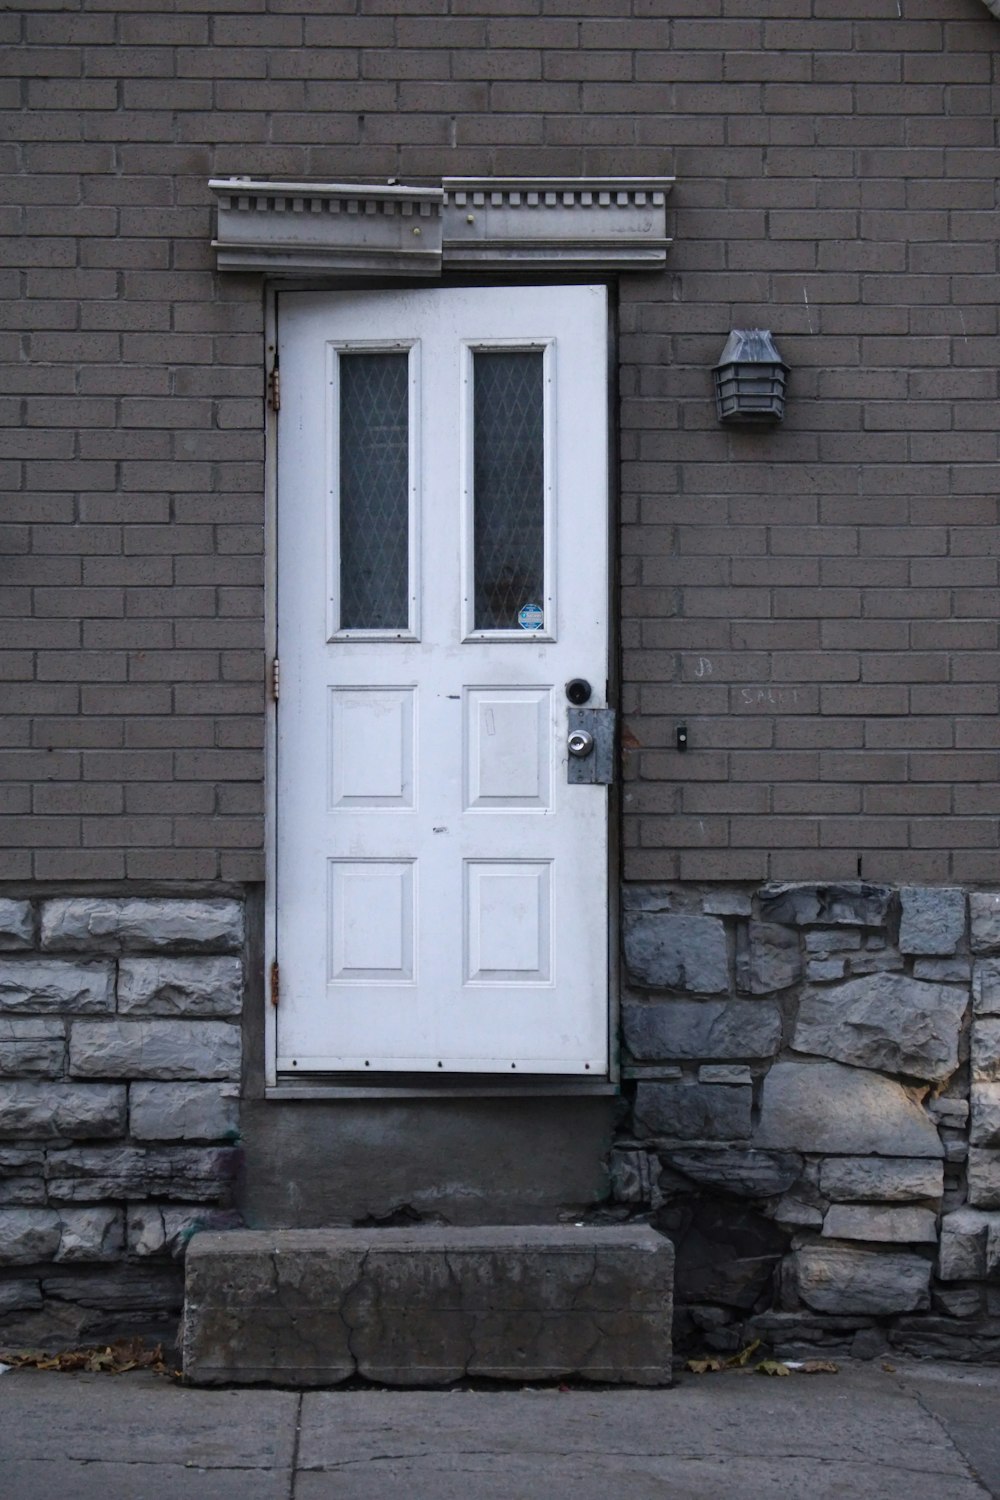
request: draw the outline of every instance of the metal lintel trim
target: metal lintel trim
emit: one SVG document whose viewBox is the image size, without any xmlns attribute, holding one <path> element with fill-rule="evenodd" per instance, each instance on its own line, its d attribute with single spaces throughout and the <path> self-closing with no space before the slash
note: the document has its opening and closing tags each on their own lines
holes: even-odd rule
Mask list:
<svg viewBox="0 0 1000 1500">
<path fill-rule="evenodd" d="M 635 178 L 444 178 L 440 187 L 365 184 L 270 182 L 245 178 L 213 179 L 209 185 L 217 200 L 218 228 L 214 242 L 219 270 L 258 270 L 270 272 L 326 271 L 358 280 L 385 274 L 434 278 L 447 269 L 654 270 L 663 267 L 671 240 L 666 233 L 666 200 L 674 180 L 666 177 Z"/>
<path fill-rule="evenodd" d="M 217 234 L 214 242 L 219 270 L 255 270 L 274 271 L 327 270 L 360 277 L 389 274 L 437 276 L 441 267 L 443 189 L 379 185 L 279 182 L 234 178 L 209 181 L 217 202 Z"/>
</svg>

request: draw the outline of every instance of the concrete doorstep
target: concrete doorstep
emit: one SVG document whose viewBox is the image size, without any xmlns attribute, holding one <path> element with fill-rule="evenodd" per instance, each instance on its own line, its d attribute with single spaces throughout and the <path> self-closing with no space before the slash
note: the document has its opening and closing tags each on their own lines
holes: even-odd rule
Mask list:
<svg viewBox="0 0 1000 1500">
<path fill-rule="evenodd" d="M 188 1249 L 182 1345 L 185 1377 L 195 1385 L 266 1383 L 299 1387 L 333 1385 L 358 1376 L 387 1385 L 440 1386 L 468 1377 L 520 1382 L 574 1377 L 596 1382 L 645 1386 L 670 1385 L 673 1251 L 670 1242 L 647 1226 L 559 1226 L 456 1228 L 448 1227 L 207 1232 L 195 1236 Z"/>
</svg>

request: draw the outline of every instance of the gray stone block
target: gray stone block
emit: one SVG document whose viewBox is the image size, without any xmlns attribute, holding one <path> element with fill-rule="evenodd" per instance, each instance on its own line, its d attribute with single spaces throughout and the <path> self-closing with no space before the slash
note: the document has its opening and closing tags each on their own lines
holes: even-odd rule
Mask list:
<svg viewBox="0 0 1000 1500">
<path fill-rule="evenodd" d="M 183 1289 L 183 1278 L 180 1268 L 172 1265 L 156 1266 L 147 1263 L 136 1265 L 120 1264 L 101 1272 L 89 1267 L 78 1270 L 69 1268 L 42 1277 L 42 1288 L 45 1295 L 60 1302 L 99 1310 L 105 1323 L 108 1313 L 138 1314 L 143 1321 L 148 1317 L 155 1317 L 158 1321 L 180 1311 Z"/>
<path fill-rule="evenodd" d="M 611 1197 L 614 1202 L 634 1204 L 649 1203 L 652 1199 L 655 1180 L 659 1173 L 659 1162 L 650 1152 L 632 1149 L 613 1149 L 610 1155 L 610 1171 Z"/>
<path fill-rule="evenodd" d="M 1000 1015 L 1000 959 L 980 959 L 973 964 L 972 987 L 975 1015 Z"/>
<path fill-rule="evenodd" d="M 82 963 L 52 958 L 0 958 L 0 1012 L 56 1012 L 101 1013 L 114 1011 L 114 966 L 110 963 Z"/>
<path fill-rule="evenodd" d="M 130 1255 L 143 1259 L 158 1256 L 181 1260 L 194 1233 L 211 1230 L 235 1229 L 242 1227 L 239 1215 L 234 1212 L 203 1207 L 176 1207 L 144 1204 L 128 1208 L 128 1246 Z"/>
<path fill-rule="evenodd" d="M 31 1175 L 42 1171 L 45 1161 L 45 1153 L 41 1147 L 17 1148 L 7 1147 L 0 1144 L 0 1172 L 6 1177 L 14 1175 Z"/>
<path fill-rule="evenodd" d="M 866 1314 L 879 1316 L 925 1309 L 929 1306 L 930 1261 L 916 1255 L 897 1252 L 878 1252 L 846 1245 L 819 1242 L 802 1247 L 794 1253 L 793 1262 L 799 1295 L 806 1304 L 818 1312 L 832 1314 Z"/>
<path fill-rule="evenodd" d="M 887 921 L 893 893 L 892 888 L 863 882 L 843 882 L 832 884 L 814 884 L 798 883 L 772 884 L 762 887 L 758 894 L 759 911 L 763 920 L 799 926 L 814 925 L 872 927 L 883 927 Z"/>
<path fill-rule="evenodd" d="M 860 932 L 841 929 L 830 931 L 808 931 L 803 934 L 804 945 L 807 953 L 822 955 L 860 950 L 862 943 L 862 936 Z"/>
<path fill-rule="evenodd" d="M 130 1255 L 140 1258 L 147 1258 L 164 1255 L 166 1251 L 166 1240 L 162 1209 L 157 1204 L 143 1204 L 127 1209 L 127 1241 Z"/>
<path fill-rule="evenodd" d="M 991 1082 L 1000 1080 L 1000 1018 L 977 1018 L 972 1025 L 970 1058 L 972 1080 L 980 1082 Z"/>
<path fill-rule="evenodd" d="M 969 1150 L 967 1167 L 968 1181 L 968 1199 L 971 1206 L 986 1209 L 1000 1209 L 1000 1151 L 975 1147 Z"/>
<path fill-rule="evenodd" d="M 939 958 L 917 958 L 914 963 L 913 972 L 915 978 L 936 982 L 959 983 L 967 984 L 970 980 L 972 969 L 971 960 L 963 955 Z"/>
<path fill-rule="evenodd" d="M 901 952 L 911 954 L 954 954 L 965 936 L 966 909 L 965 892 L 955 888 L 902 887 L 900 893 L 902 912 L 899 941 Z"/>
<path fill-rule="evenodd" d="M 33 1311 L 42 1307 L 43 1299 L 40 1286 L 37 1280 L 25 1277 L 6 1279 L 0 1286 L 0 1317 L 17 1312 Z"/>
<path fill-rule="evenodd" d="M 0 1077 L 32 1076 L 53 1078 L 62 1074 L 65 1058 L 65 1035 L 62 1021 L 43 1017 L 23 1016 L 0 1016 Z"/>
<path fill-rule="evenodd" d="M 937 1244 L 937 1226 L 935 1213 L 925 1208 L 851 1204 L 833 1204 L 827 1212 L 822 1229 L 823 1237 L 844 1240 L 867 1241 L 891 1243 L 926 1243 Z"/>
<path fill-rule="evenodd" d="M 808 961 L 806 967 L 806 978 L 812 982 L 832 982 L 843 978 L 846 971 L 846 960 L 841 957 L 830 957 L 821 959 L 813 959 Z"/>
<path fill-rule="evenodd" d="M 185 900 L 167 899 L 122 899 L 78 897 L 45 901 L 42 906 L 41 945 L 45 951 L 85 953 L 239 952 L 244 934 L 242 903 L 228 899 Z"/>
<path fill-rule="evenodd" d="M 750 1068 L 745 1065 L 708 1064 L 700 1067 L 698 1071 L 698 1079 L 700 1083 L 733 1084 L 752 1084 L 752 1074 Z"/>
<path fill-rule="evenodd" d="M 626 1002 L 622 1008 L 623 1036 L 627 1049 L 637 1061 L 647 1061 L 673 1058 L 686 1060 L 772 1057 L 781 1045 L 781 1014 L 776 1005 L 767 1001 L 707 1001 Z"/>
<path fill-rule="evenodd" d="M 15 1081 L 0 1083 L 0 1139 L 14 1140 L 47 1139 L 76 1139 L 117 1136 L 124 1132 L 126 1115 L 126 1090 L 120 1085 L 53 1082 Z"/>
<path fill-rule="evenodd" d="M 242 1004 L 242 963 L 237 957 L 192 957 L 186 958 L 124 958 L 119 962 L 117 992 L 119 1013 L 140 1016 L 239 1016 Z"/>
<path fill-rule="evenodd" d="M 979 1287 L 957 1287 L 938 1284 L 934 1289 L 932 1299 L 934 1311 L 939 1311 L 950 1317 L 966 1319 L 978 1318 L 982 1315 L 985 1298 L 983 1289 Z"/>
<path fill-rule="evenodd" d="M 800 979 L 802 968 L 798 933 L 795 929 L 776 924 L 751 921 L 740 936 L 741 940 L 737 952 L 737 987 L 742 991 L 757 995 L 767 994 L 788 988 Z"/>
<path fill-rule="evenodd" d="M 701 907 L 705 915 L 742 917 L 751 915 L 752 910 L 752 899 L 749 893 L 736 890 L 717 889 L 709 892 L 702 898 Z"/>
<path fill-rule="evenodd" d="M 47 1208 L 5 1208 L 0 1211 L 0 1264 L 25 1264 L 51 1261 L 59 1249 L 62 1229 L 60 1217 L 55 1210 Z"/>
<path fill-rule="evenodd" d="M 932 1199 L 939 1200 L 943 1192 L 943 1165 L 941 1160 L 898 1159 L 870 1156 L 827 1157 L 820 1165 L 820 1189 L 823 1195 L 835 1202 L 901 1202 Z"/>
<path fill-rule="evenodd" d="M 794 1153 L 773 1153 L 742 1147 L 703 1147 L 699 1148 L 674 1148 L 661 1153 L 664 1164 L 701 1184 L 746 1197 L 771 1197 L 785 1192 L 800 1176 L 803 1166 L 802 1157 Z"/>
<path fill-rule="evenodd" d="M 744 1086 L 702 1085 L 691 1080 L 672 1083 L 640 1082 L 637 1087 L 634 1114 L 637 1135 L 660 1136 L 686 1140 L 744 1140 L 750 1133 L 752 1098 L 752 1088 Z"/>
<path fill-rule="evenodd" d="M 969 1105 L 967 1100 L 948 1095 L 944 1095 L 928 1100 L 926 1104 L 929 1113 L 939 1124 L 958 1129 L 964 1128 L 969 1118 Z"/>
<path fill-rule="evenodd" d="M 124 1250 L 124 1217 L 122 1209 L 108 1206 L 93 1206 L 79 1209 L 64 1209 L 60 1210 L 61 1232 L 59 1248 L 54 1258 L 59 1262 L 96 1262 L 117 1260 Z"/>
<path fill-rule="evenodd" d="M 666 1386 L 671 1380 L 672 1246 L 647 1226 L 596 1227 L 540 1226 L 459 1230 L 451 1228 L 245 1232 L 195 1235 L 187 1254 L 183 1354 L 186 1378 L 194 1384 L 268 1382 L 301 1386 L 333 1384 L 357 1375 L 389 1384 L 436 1385 L 467 1377 L 522 1381 L 572 1376 L 603 1382 Z"/>
<path fill-rule="evenodd" d="M 926 1113 L 898 1083 L 879 1074 L 831 1063 L 775 1063 L 764 1080 L 759 1121 L 755 1130 L 753 1144 L 761 1148 L 794 1150 L 803 1152 L 940 1158 L 944 1153 L 937 1131 Z"/>
<path fill-rule="evenodd" d="M 238 1088 L 236 1084 L 136 1081 L 130 1087 L 129 1116 L 131 1135 L 140 1140 L 182 1140 L 201 1141 L 235 1139 L 238 1134 L 239 1107 Z"/>
<path fill-rule="evenodd" d="M 905 966 L 902 956 L 895 949 L 879 952 L 864 952 L 848 955 L 848 972 L 852 975 L 869 975 L 883 973 L 902 972 Z"/>
<path fill-rule="evenodd" d="M 792 1194 L 783 1196 L 774 1209 L 772 1216 L 775 1222 L 789 1229 L 818 1229 L 822 1226 L 824 1213 L 822 1209 Z"/>
<path fill-rule="evenodd" d="M 622 907 L 626 911 L 663 912 L 672 911 L 676 904 L 676 897 L 673 892 L 659 884 L 645 884 L 625 883 L 622 887 Z"/>
<path fill-rule="evenodd" d="M 1000 892 L 974 892 L 969 894 L 969 899 L 972 951 L 977 954 L 989 954 L 1000 953 Z"/>
<path fill-rule="evenodd" d="M 0 898 L 0 950 L 31 949 L 34 941 L 34 923 L 32 907 L 30 901 L 5 898 Z"/>
<path fill-rule="evenodd" d="M 971 1086 L 971 1116 L 970 1141 L 973 1146 L 1000 1148 L 1000 1082 L 974 1082 Z"/>
<path fill-rule="evenodd" d="M 930 984 L 901 975 L 882 974 L 856 979 L 828 989 L 807 991 L 802 998 L 793 1040 L 795 1050 L 826 1056 L 850 1065 L 938 1081 L 949 1077 L 958 1066 L 958 1042 L 967 1000 L 966 992 L 956 987 Z"/>
<path fill-rule="evenodd" d="M 718 918 L 671 913 L 626 912 L 624 920 L 624 948 L 626 964 L 632 981 L 643 987 L 678 990 L 701 994 L 723 994 L 729 990 L 728 955 L 724 925 Z"/>
<path fill-rule="evenodd" d="M 937 1275 L 944 1281 L 982 1280 L 986 1273 L 986 1250 L 988 1234 L 991 1224 L 1000 1216 L 985 1214 L 969 1208 L 963 1208 L 945 1215 L 942 1220 Z"/>
<path fill-rule="evenodd" d="M 79 1021 L 72 1026 L 70 1042 L 70 1072 L 77 1077 L 188 1079 L 239 1079 L 241 1044 L 239 1027 L 218 1021 L 114 1020 L 98 1022 Z"/>
<path fill-rule="evenodd" d="M 104 1148 L 78 1148 L 49 1152 L 47 1179 L 50 1200 L 59 1203 L 88 1203 L 112 1200 L 172 1199 L 194 1203 L 224 1201 L 229 1195 L 237 1167 L 236 1152 L 231 1148 L 154 1147 L 150 1148 L 121 1146 Z"/>
<path fill-rule="evenodd" d="M 44 1180 L 40 1178 L 18 1177 L 7 1179 L 0 1177 L 0 1205 L 9 1206 L 31 1206 L 45 1204 L 47 1200 Z"/>
</svg>

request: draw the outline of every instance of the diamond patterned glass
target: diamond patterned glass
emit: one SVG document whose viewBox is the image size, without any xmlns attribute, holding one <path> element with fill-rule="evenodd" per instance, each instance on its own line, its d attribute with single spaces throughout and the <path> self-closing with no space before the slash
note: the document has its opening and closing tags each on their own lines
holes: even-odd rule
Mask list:
<svg viewBox="0 0 1000 1500">
<path fill-rule="evenodd" d="M 476 351 L 474 357 L 473 444 L 474 510 L 474 628 L 478 630 L 518 629 L 518 612 L 526 605 L 544 606 L 544 478 L 543 355 L 541 350 L 524 352 Z"/>
<path fill-rule="evenodd" d="M 408 548 L 409 518 L 408 354 L 345 352 L 339 359 L 340 389 L 340 629 L 406 629 L 409 623 Z"/>
</svg>

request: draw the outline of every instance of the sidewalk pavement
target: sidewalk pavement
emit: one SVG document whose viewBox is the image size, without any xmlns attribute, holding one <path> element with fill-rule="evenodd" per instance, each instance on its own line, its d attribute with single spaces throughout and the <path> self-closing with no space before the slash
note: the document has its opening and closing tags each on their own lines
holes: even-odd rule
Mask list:
<svg viewBox="0 0 1000 1500">
<path fill-rule="evenodd" d="M 252 1388 L 217 1390 L 183 1388 L 146 1371 L 122 1375 L 10 1371 L 0 1376 L 0 1492 L 6 1500 L 332 1500 L 603 1500 L 616 1492 L 630 1500 L 716 1500 L 761 1494 L 781 1500 L 825 1500 L 862 1495 L 870 1500 L 981 1500 L 1000 1497 L 1000 1369 L 896 1361 L 894 1370 L 875 1363 L 841 1365 L 839 1373 L 767 1378 L 742 1369 L 701 1376 L 684 1374 L 672 1390 L 535 1389 L 410 1392 L 383 1389 L 309 1392 Z"/>
</svg>

